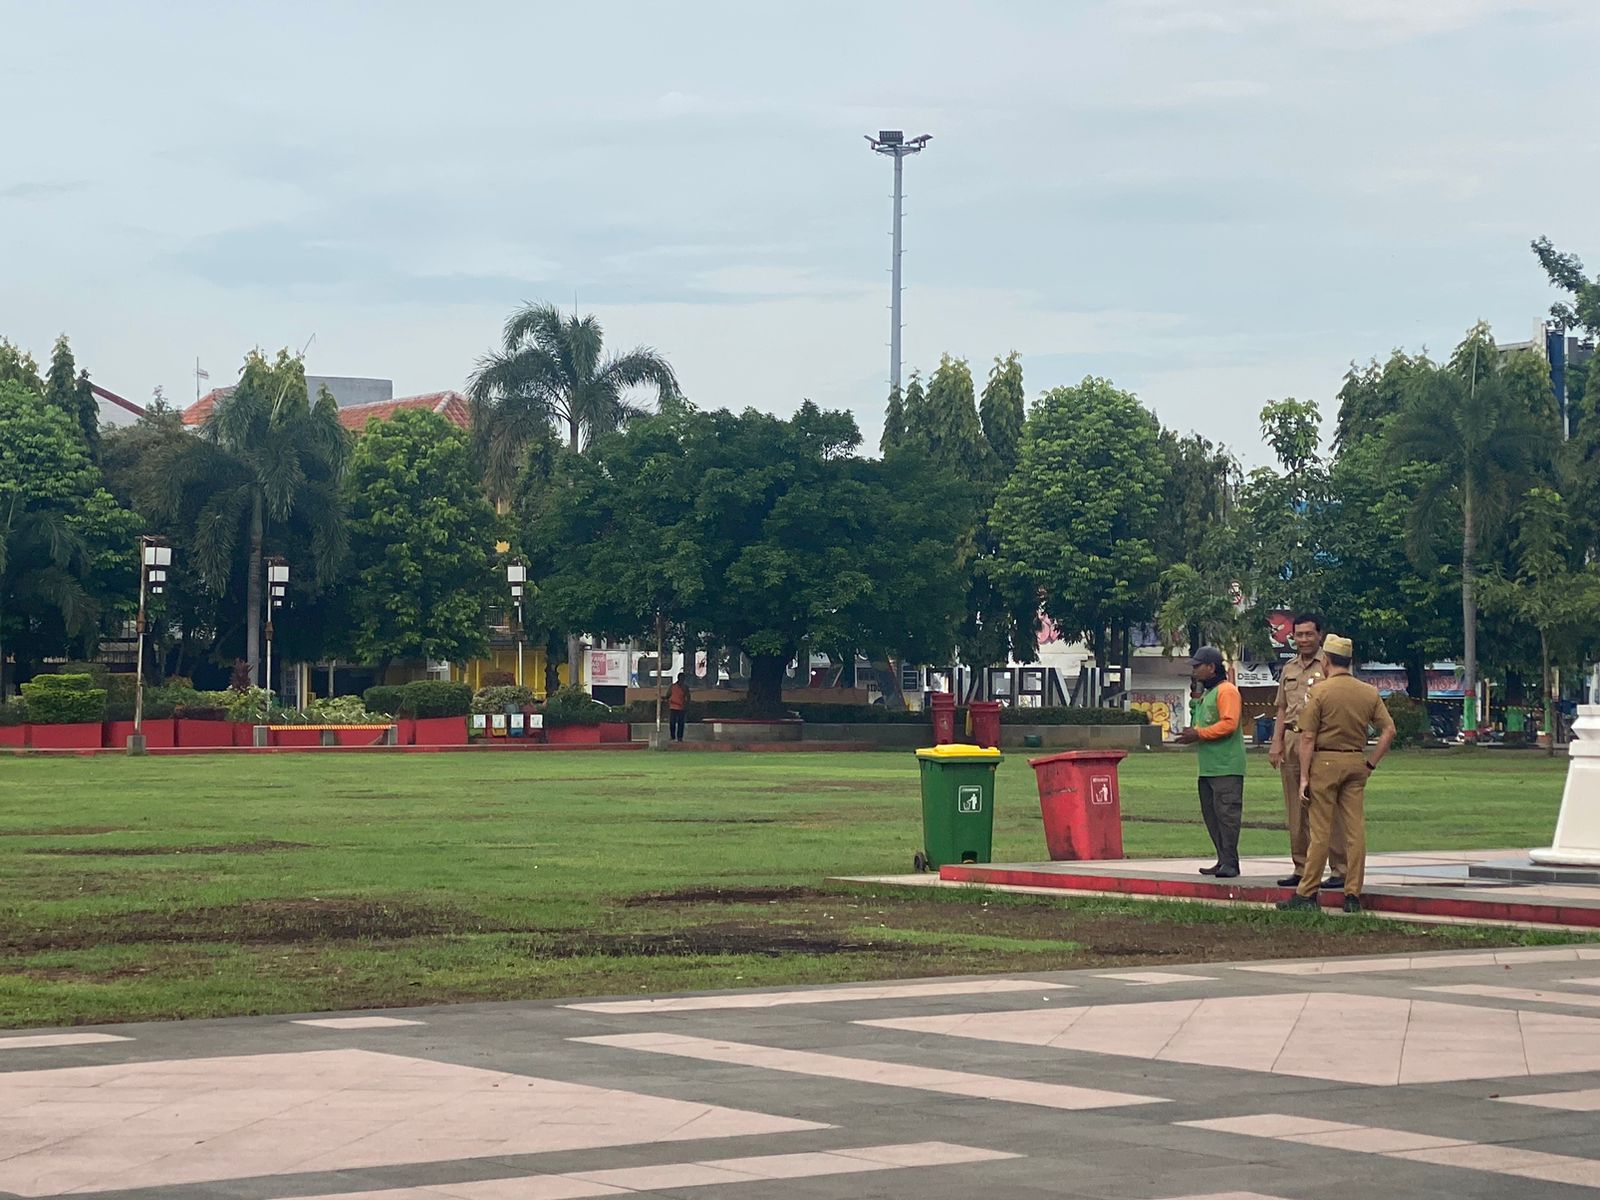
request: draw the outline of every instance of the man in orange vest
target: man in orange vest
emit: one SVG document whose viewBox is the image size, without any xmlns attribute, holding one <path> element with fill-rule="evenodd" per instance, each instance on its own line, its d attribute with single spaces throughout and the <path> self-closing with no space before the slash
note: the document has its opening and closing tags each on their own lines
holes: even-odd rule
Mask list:
<svg viewBox="0 0 1600 1200">
<path fill-rule="evenodd" d="M 670 689 L 668 697 L 669 719 L 669 740 L 677 741 L 681 743 L 684 739 L 687 706 L 690 699 L 690 693 L 685 681 L 685 675 L 680 673 Z"/>
</svg>

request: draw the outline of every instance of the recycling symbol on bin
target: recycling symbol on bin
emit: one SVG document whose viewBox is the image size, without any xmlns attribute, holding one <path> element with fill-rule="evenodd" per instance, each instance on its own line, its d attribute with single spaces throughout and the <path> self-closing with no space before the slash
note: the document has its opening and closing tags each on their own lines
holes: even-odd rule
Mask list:
<svg viewBox="0 0 1600 1200">
<path fill-rule="evenodd" d="M 982 811 L 982 789 L 978 786 L 962 786 L 958 789 L 957 808 L 958 813 L 977 813 Z"/>
</svg>

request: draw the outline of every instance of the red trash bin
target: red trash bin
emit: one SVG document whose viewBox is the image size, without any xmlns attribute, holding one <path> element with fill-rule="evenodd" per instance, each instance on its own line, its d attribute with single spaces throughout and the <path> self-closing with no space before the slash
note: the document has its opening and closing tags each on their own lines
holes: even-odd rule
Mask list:
<svg viewBox="0 0 1600 1200">
<path fill-rule="evenodd" d="M 955 698 L 951 693 L 935 692 L 930 694 L 929 700 L 935 746 L 953 743 L 955 739 Z"/>
<path fill-rule="evenodd" d="M 971 724 L 973 739 L 978 746 L 988 748 L 998 748 L 1000 737 L 1000 703 L 996 701 L 974 701 L 970 703 Z"/>
<path fill-rule="evenodd" d="M 1128 753 L 1121 750 L 1074 750 L 1029 760 L 1036 773 L 1048 853 L 1052 861 L 1121 859 L 1123 855 L 1117 765 Z"/>
</svg>

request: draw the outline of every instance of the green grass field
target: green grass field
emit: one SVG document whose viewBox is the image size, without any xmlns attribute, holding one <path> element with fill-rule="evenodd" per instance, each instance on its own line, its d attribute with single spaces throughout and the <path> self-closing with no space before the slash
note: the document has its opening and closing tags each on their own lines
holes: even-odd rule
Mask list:
<svg viewBox="0 0 1600 1200">
<path fill-rule="evenodd" d="M 719 987 L 1147 962 L 1179 962 L 1541 940 L 1536 935 L 1163 905 L 829 887 L 829 875 L 905 873 L 920 842 L 916 765 L 909 754 L 658 754 L 644 753 L 210 756 L 143 758 L 0 758 L 0 1025 L 10 1026 Z M 1376 850 L 1538 845 L 1550 840 L 1566 763 L 1532 754 L 1431 752 L 1392 756 L 1369 788 L 1369 846 Z M 1189 754 L 1140 754 L 1123 763 L 1122 792 L 1129 855 L 1204 854 Z M 999 768 L 995 860 L 1045 857 L 1032 771 L 1017 753 Z M 1284 840 L 1277 776 L 1253 755 L 1247 788 L 1244 854 L 1282 852 Z"/>
</svg>

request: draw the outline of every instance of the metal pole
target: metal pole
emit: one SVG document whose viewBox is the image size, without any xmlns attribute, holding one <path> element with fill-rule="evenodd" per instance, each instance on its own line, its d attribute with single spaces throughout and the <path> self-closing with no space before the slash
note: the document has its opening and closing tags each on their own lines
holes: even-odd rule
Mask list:
<svg viewBox="0 0 1600 1200">
<path fill-rule="evenodd" d="M 516 607 L 517 634 L 516 641 L 517 656 L 516 665 L 516 682 L 519 687 L 524 686 L 524 672 L 523 649 L 524 638 L 523 625 L 522 606 L 520 602 Z"/>
<path fill-rule="evenodd" d="M 142 537 L 138 544 L 139 569 L 140 575 L 139 604 L 137 622 L 136 679 L 136 701 L 134 719 L 134 733 L 136 737 L 142 735 L 142 727 L 144 647 L 146 628 L 146 584 L 148 569 L 144 561 L 147 543 Z"/>
<path fill-rule="evenodd" d="M 902 185 L 904 149 L 896 146 L 893 153 L 894 171 L 892 245 L 891 344 L 891 390 L 898 391 L 901 381 L 901 373 L 902 211 L 903 190 Z"/>
<path fill-rule="evenodd" d="M 658 609 L 657 620 L 658 650 L 656 665 L 656 681 L 657 685 L 656 708 L 656 717 L 655 721 L 657 742 L 659 745 L 661 729 L 662 699 L 662 666 L 664 655 L 665 622 L 663 613 Z"/>
</svg>

